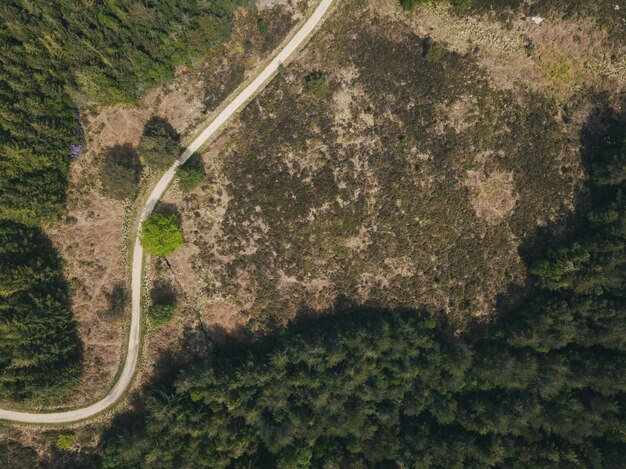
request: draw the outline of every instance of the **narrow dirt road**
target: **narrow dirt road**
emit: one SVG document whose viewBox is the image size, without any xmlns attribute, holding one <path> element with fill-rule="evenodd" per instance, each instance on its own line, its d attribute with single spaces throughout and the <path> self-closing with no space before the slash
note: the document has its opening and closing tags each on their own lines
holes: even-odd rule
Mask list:
<svg viewBox="0 0 626 469">
<path fill-rule="evenodd" d="M 322 0 L 308 19 L 271 61 L 243 90 L 227 99 L 228 104 L 197 137 L 155 185 L 142 210 L 139 222 L 143 221 L 152 211 L 160 198 L 171 182 L 178 167 L 182 164 L 210 138 L 235 114 L 240 110 L 260 91 L 264 88 L 280 67 L 299 47 L 303 45 L 320 22 L 334 0 Z M 53 413 L 31 413 L 0 409 L 0 420 L 5 420 L 23 423 L 40 424 L 60 424 L 74 422 L 92 417 L 110 407 L 122 397 L 131 383 L 135 373 L 140 352 L 141 340 L 141 294 L 143 263 L 143 250 L 137 236 L 135 240 L 132 263 L 132 313 L 127 352 L 123 369 L 114 387 L 103 399 L 87 407 L 68 411 Z"/>
</svg>

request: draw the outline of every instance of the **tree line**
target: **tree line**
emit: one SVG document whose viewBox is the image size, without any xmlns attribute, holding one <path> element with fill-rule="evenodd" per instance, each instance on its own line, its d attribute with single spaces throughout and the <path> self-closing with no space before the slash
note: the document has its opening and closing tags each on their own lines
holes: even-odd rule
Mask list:
<svg viewBox="0 0 626 469">
<path fill-rule="evenodd" d="M 103 465 L 108 468 L 131 467 L 373 467 L 607 467 L 624 467 L 626 450 L 626 310 L 625 306 L 626 168 L 626 143 L 623 119 L 611 119 L 604 137 L 589 144 L 590 197 L 582 212 L 582 221 L 569 241 L 554 241 L 530 269 L 535 289 L 527 301 L 510 314 L 503 315 L 487 329 L 474 327 L 459 336 L 447 328 L 446 320 L 414 311 L 360 311 L 304 322 L 251 345 L 232 344 L 215 350 L 208 360 L 185 367 L 145 393 L 143 409 L 134 417 L 134 424 L 121 426 L 105 439 Z"/>
</svg>

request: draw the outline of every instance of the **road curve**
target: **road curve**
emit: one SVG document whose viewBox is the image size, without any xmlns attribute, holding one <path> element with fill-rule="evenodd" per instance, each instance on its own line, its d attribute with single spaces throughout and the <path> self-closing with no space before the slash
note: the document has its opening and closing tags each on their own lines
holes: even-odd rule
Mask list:
<svg viewBox="0 0 626 469">
<path fill-rule="evenodd" d="M 309 18 L 263 70 L 237 95 L 229 103 L 195 139 L 156 184 L 149 196 L 141 212 L 139 222 L 143 221 L 152 211 L 162 195 L 171 182 L 178 167 L 182 164 L 224 125 L 228 119 L 244 107 L 270 80 L 280 67 L 308 38 L 327 12 L 334 0 L 321 0 Z M 0 409 L 0 420 L 5 420 L 22 423 L 37 424 L 56 424 L 71 423 L 89 418 L 107 409 L 119 400 L 127 390 L 135 373 L 140 352 L 141 338 L 141 295 L 143 260 L 143 251 L 137 235 L 135 241 L 132 262 L 132 313 L 127 352 L 123 369 L 114 387 L 103 399 L 87 407 L 55 413 L 32 413 Z"/>
</svg>

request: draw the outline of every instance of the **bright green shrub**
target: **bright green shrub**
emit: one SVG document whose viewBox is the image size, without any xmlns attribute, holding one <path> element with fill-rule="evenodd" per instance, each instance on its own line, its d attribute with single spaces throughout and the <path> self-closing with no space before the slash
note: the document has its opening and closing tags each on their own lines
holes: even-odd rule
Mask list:
<svg viewBox="0 0 626 469">
<path fill-rule="evenodd" d="M 153 213 L 142 224 L 140 239 L 142 245 L 147 252 L 159 256 L 167 256 L 184 243 L 183 235 L 179 225 L 179 221 L 178 216 L 174 214 L 170 215 L 159 213 Z"/>
</svg>

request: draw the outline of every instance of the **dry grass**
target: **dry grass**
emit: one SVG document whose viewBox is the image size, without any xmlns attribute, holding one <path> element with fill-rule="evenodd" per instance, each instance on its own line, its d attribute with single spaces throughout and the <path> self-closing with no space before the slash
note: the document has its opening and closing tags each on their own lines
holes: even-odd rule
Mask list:
<svg viewBox="0 0 626 469">
<path fill-rule="evenodd" d="M 513 192 L 513 172 L 496 172 L 486 175 L 477 170 L 471 170 L 467 172 L 467 185 L 472 192 L 474 197 L 472 203 L 478 217 L 486 221 L 491 224 L 496 224 L 512 214 L 514 208 L 518 198 Z"/>
<path fill-rule="evenodd" d="M 443 42 L 450 48 L 460 53 L 472 53 L 484 69 L 488 72 L 491 83 L 500 89 L 512 89 L 520 85 L 533 89 L 547 91 L 565 102 L 574 94 L 589 86 L 613 92 L 626 86 L 626 46 L 611 40 L 608 34 L 590 18 L 563 19 L 555 12 L 546 17 L 543 23 L 536 25 L 520 12 L 511 12 L 505 25 L 490 14 L 471 16 L 456 14 L 453 9 L 444 3 L 426 3 L 417 8 L 415 15 L 403 12 L 395 0 L 375 0 L 371 3 L 377 11 L 409 26 L 416 33 Z"/>
<path fill-rule="evenodd" d="M 461 327 L 468 317 L 492 314 L 498 297 L 525 280 L 524 265 L 517 251 L 520 243 L 533 235 L 539 221 L 555 220 L 569 210 L 581 173 L 577 144 L 568 136 L 576 134 L 576 122 L 565 126 L 555 114 L 553 100 L 520 87 L 504 92 L 491 78 L 492 71 L 478 59 L 444 50 L 436 61 L 422 58 L 423 42 L 374 3 L 367 7 L 346 1 L 342 15 L 331 18 L 298 59 L 243 112 L 240 121 L 203 157 L 210 176 L 202 187 L 187 196 L 171 190 L 165 197 L 182 211 L 186 243 L 184 259 L 171 264 L 182 272 L 180 286 L 194 296 L 201 315 L 215 301 L 224 306 L 227 318 L 250 329 L 263 329 L 285 322 L 300 310 L 327 310 L 338 298 L 390 307 L 421 307 L 446 312 Z M 323 71 L 330 92 L 324 101 L 306 92 L 305 76 Z M 191 271 L 177 263 L 185 262 Z"/>
<path fill-rule="evenodd" d="M 126 288 L 128 276 L 127 227 L 131 223 L 129 207 L 102 194 L 98 174 L 103 148 L 119 144 L 137 145 L 146 121 L 155 114 L 168 120 L 183 137 L 201 123 L 203 113 L 207 114 L 244 79 L 243 62 L 247 61 L 251 67 L 266 56 L 265 49 L 280 41 L 294 20 L 290 16 L 292 11 L 301 12 L 301 8 L 274 6 L 268 4 L 262 15 L 268 19 L 269 35 L 261 38 L 258 31 L 256 10 L 238 10 L 235 20 L 235 28 L 229 41 L 211 52 L 206 64 L 192 70 L 180 68 L 172 82 L 153 90 L 135 104 L 100 109 L 90 105 L 81 112 L 88 149 L 72 164 L 69 180 L 67 211 L 63 219 L 50 224 L 46 230 L 65 262 L 64 274 L 71 286 L 70 299 L 73 313 L 79 324 L 79 332 L 84 348 L 84 373 L 78 390 L 72 394 L 71 400 L 59 403 L 59 407 L 73 407 L 85 404 L 103 395 L 112 383 L 118 368 L 125 343 L 124 318 L 131 314 L 128 304 L 115 314 L 111 314 L 111 292 Z M 174 337 L 167 337 L 166 332 L 177 329 L 167 328 L 149 339 L 149 343 L 155 344 L 154 351 L 147 360 L 154 358 L 160 349 L 172 345 Z M 182 273 L 187 264 L 182 257 L 179 264 Z M 249 42 L 253 45 L 245 49 L 242 45 Z M 150 373 L 143 375 L 146 380 Z"/>
</svg>

